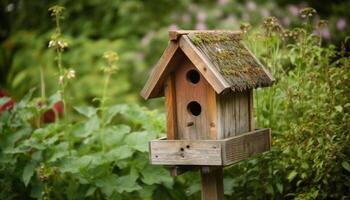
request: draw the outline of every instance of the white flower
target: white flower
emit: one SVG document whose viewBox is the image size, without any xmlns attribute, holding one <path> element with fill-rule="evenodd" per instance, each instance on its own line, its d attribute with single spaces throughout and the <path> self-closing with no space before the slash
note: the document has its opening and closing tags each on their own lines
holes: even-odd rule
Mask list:
<svg viewBox="0 0 350 200">
<path fill-rule="evenodd" d="M 76 74 L 74 70 L 70 69 L 67 73 L 67 77 L 68 79 L 72 79 L 75 78 Z"/>
<path fill-rule="evenodd" d="M 49 40 L 48 48 L 55 46 L 55 41 L 51 40 L 50 42 Z"/>
<path fill-rule="evenodd" d="M 60 75 L 62 76 L 59 76 L 59 84 L 63 84 L 64 76 Z"/>
</svg>

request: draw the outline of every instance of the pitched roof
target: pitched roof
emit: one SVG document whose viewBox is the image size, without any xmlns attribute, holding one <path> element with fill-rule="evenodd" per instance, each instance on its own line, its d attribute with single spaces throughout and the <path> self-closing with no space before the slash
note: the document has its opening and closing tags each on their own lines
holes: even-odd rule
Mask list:
<svg viewBox="0 0 350 200">
<path fill-rule="evenodd" d="M 229 88 L 234 91 L 241 91 L 261 87 L 269 86 L 273 84 L 274 80 L 272 76 L 246 47 L 242 41 L 242 36 L 241 32 L 227 31 L 169 31 L 169 37 L 170 41 L 168 46 L 157 65 L 153 70 L 141 94 L 145 99 L 163 96 L 162 86 L 165 79 L 168 74 L 175 69 L 177 65 L 175 63 L 182 54 L 186 55 L 218 94 Z"/>
</svg>

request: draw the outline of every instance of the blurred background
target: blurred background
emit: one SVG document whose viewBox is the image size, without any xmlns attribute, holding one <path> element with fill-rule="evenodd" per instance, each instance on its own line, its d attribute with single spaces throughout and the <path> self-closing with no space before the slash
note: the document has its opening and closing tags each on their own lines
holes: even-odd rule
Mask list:
<svg viewBox="0 0 350 200">
<path fill-rule="evenodd" d="M 91 104 L 94 97 L 101 95 L 102 78 L 101 65 L 103 52 L 110 50 L 118 52 L 120 59 L 118 63 L 118 72 L 113 75 L 111 85 L 107 92 L 112 96 L 111 103 L 131 102 L 146 104 L 150 107 L 157 105 L 163 100 L 158 100 L 146 102 L 141 99 L 139 92 L 144 84 L 152 67 L 156 64 L 167 44 L 167 31 L 173 29 L 222 29 L 239 30 L 240 23 L 250 23 L 253 28 L 262 22 L 264 17 L 271 16 L 276 16 L 284 27 L 291 27 L 300 21 L 299 11 L 302 7 L 311 6 L 317 10 L 320 18 L 329 20 L 328 27 L 322 28 L 322 36 L 325 42 L 337 44 L 350 32 L 350 1 L 339 0 L 311 1 L 286 0 L 274 1 L 263 0 L 259 1 L 227 0 L 204 1 L 198 0 L 164 0 L 160 1 L 144 0 L 84 0 L 36 1 L 14 0 L 1 0 L 0 5 L 1 26 L 0 31 L 0 89 L 15 98 L 19 99 L 31 88 L 39 88 L 40 82 L 40 67 L 44 68 L 46 87 L 46 91 L 56 91 L 58 78 L 53 51 L 48 49 L 48 44 L 55 27 L 54 22 L 47 11 L 49 7 L 56 4 L 66 7 L 65 16 L 61 26 L 64 38 L 69 42 L 70 46 L 63 56 L 63 67 L 75 69 L 77 77 L 69 90 L 69 98 L 76 104 Z"/>
</svg>

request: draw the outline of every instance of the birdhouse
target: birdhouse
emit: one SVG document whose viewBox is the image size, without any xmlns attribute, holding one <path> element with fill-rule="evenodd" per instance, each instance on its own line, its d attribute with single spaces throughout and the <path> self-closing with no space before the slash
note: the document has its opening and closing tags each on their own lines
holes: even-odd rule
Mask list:
<svg viewBox="0 0 350 200">
<path fill-rule="evenodd" d="M 219 166 L 226 166 L 270 149 L 270 129 L 254 129 L 253 88 L 272 86 L 274 80 L 272 76 L 242 42 L 242 33 L 230 31 L 170 31 L 168 45 L 140 94 L 146 99 L 161 97 L 165 97 L 167 139 L 154 140 L 150 142 L 150 158 L 151 164 L 166 165 Z"/>
</svg>

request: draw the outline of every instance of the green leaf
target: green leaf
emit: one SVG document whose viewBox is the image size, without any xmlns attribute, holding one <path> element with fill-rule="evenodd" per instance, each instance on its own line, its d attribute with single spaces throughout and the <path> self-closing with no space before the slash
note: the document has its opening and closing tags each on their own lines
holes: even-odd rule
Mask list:
<svg viewBox="0 0 350 200">
<path fill-rule="evenodd" d="M 115 190 L 117 178 L 118 178 L 117 175 L 113 174 L 111 174 L 107 176 L 103 176 L 102 178 L 96 180 L 95 182 L 96 186 L 98 186 L 104 194 L 108 197 L 112 195 Z"/>
<path fill-rule="evenodd" d="M 277 183 L 276 186 L 279 193 L 282 194 L 283 190 L 283 184 L 279 183 Z"/>
<path fill-rule="evenodd" d="M 150 139 L 150 135 L 148 135 L 148 132 L 144 131 L 142 132 L 133 132 L 128 135 L 125 140 L 128 145 L 133 148 L 139 151 L 144 152 L 148 152 L 148 140 Z"/>
<path fill-rule="evenodd" d="M 0 100 L 0 106 L 1 106 L 7 103 L 11 98 L 4 96 L 6 97 L 1 97 Z"/>
<path fill-rule="evenodd" d="M 232 195 L 233 191 L 234 193 L 233 189 L 234 185 L 234 180 L 231 178 L 224 178 L 224 194 L 227 195 Z"/>
<path fill-rule="evenodd" d="M 173 184 L 173 180 L 169 173 L 165 168 L 158 166 L 156 166 L 148 165 L 145 169 L 141 170 L 141 173 L 143 177 L 142 180 L 145 184 L 150 185 L 156 184 L 160 184 L 162 183 L 169 188 L 171 188 Z"/>
<path fill-rule="evenodd" d="M 118 147 L 112 150 L 105 154 L 107 160 L 112 161 L 116 161 L 127 158 L 131 157 L 133 153 L 133 150 L 126 145 L 125 145 Z"/>
<path fill-rule="evenodd" d="M 78 107 L 74 107 L 75 110 L 79 113 L 89 118 L 95 115 L 96 115 L 97 111 L 96 112 L 96 108 L 89 106 L 80 106 Z"/>
<path fill-rule="evenodd" d="M 335 106 L 336 111 L 341 112 L 343 111 L 343 107 L 339 105 L 337 106 Z"/>
<path fill-rule="evenodd" d="M 36 167 L 36 163 L 33 161 L 29 162 L 28 162 L 24 168 L 22 176 L 22 180 L 25 186 L 27 186 L 30 180 L 34 173 Z"/>
<path fill-rule="evenodd" d="M 62 99 L 62 98 L 60 93 L 58 92 L 56 92 L 56 93 L 48 98 L 48 108 L 50 108 L 56 103 L 63 100 Z"/>
<path fill-rule="evenodd" d="M 131 129 L 129 126 L 125 125 L 121 124 L 123 125 L 119 125 L 111 127 L 106 129 L 106 136 L 104 139 L 106 145 L 111 147 L 114 146 L 118 146 L 122 144 L 125 137 L 130 131 Z"/>
<path fill-rule="evenodd" d="M 287 177 L 288 181 L 290 182 L 296 177 L 297 173 L 294 169 L 293 171 L 291 171 Z"/>
<path fill-rule="evenodd" d="M 346 161 L 344 161 L 341 163 L 343 168 L 347 170 L 349 173 L 350 171 L 350 166 L 348 162 Z"/>
<path fill-rule="evenodd" d="M 116 182 L 116 190 L 120 193 L 124 192 L 128 192 L 129 193 L 137 190 L 141 190 L 142 188 L 138 185 L 136 181 L 138 178 L 138 174 L 136 170 L 132 168 L 130 173 L 127 175 L 119 177 L 118 178 Z"/>
<path fill-rule="evenodd" d="M 68 155 L 70 153 L 66 150 L 70 147 L 69 146 L 68 142 L 62 142 L 57 145 L 53 146 L 53 154 L 51 156 L 48 161 L 51 162 L 55 162 L 55 161 Z"/>
<path fill-rule="evenodd" d="M 274 189 L 272 185 L 270 184 L 266 184 L 266 190 L 268 191 L 265 191 L 269 194 L 274 195 Z"/>
<path fill-rule="evenodd" d="M 115 115 L 119 113 L 123 113 L 127 111 L 129 107 L 127 105 L 121 104 L 123 105 L 118 105 L 110 107 L 107 111 L 106 115 L 106 119 L 104 123 L 107 124 L 109 124 L 112 120 L 114 116 L 115 118 Z"/>
<path fill-rule="evenodd" d="M 85 195 L 86 197 L 91 196 L 93 195 L 96 190 L 96 187 L 91 186 L 88 190 Z"/>
</svg>

